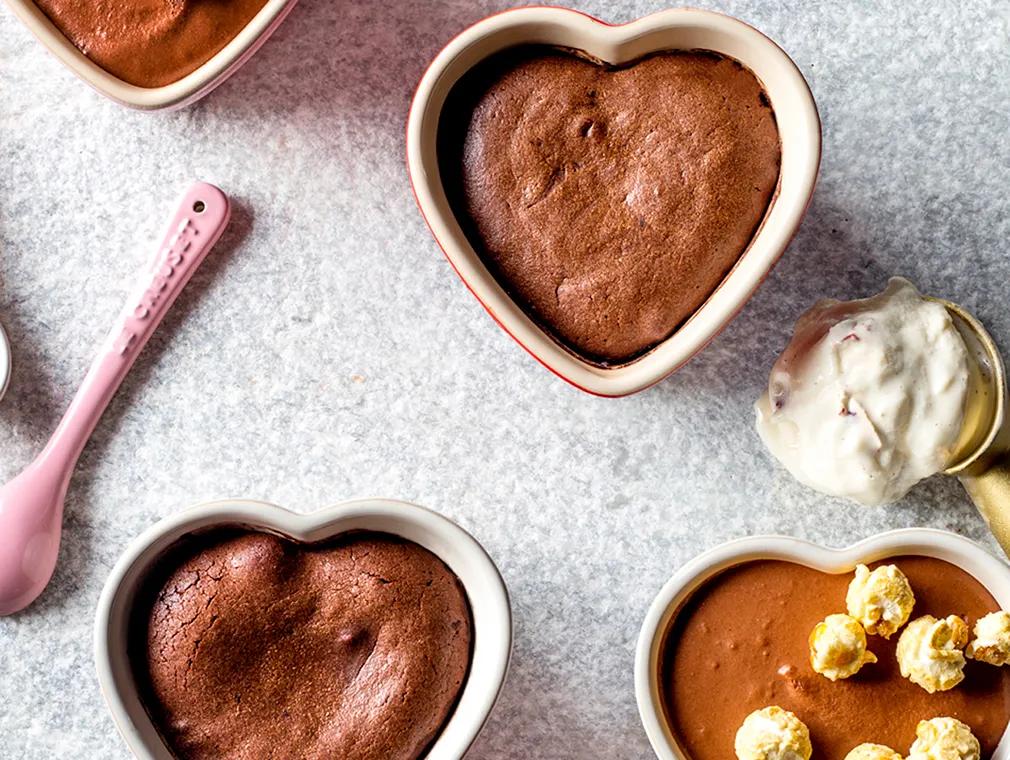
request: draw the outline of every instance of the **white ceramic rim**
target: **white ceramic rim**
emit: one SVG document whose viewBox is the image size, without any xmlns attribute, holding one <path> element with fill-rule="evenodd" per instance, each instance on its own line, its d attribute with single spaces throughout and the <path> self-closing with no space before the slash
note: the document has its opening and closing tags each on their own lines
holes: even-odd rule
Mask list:
<svg viewBox="0 0 1010 760">
<path fill-rule="evenodd" d="M 690 760 L 678 747 L 663 716 L 658 677 L 663 635 L 681 606 L 702 583 L 730 567 L 752 560 L 775 559 L 790 561 L 831 574 L 851 572 L 858 563 L 867 563 L 902 554 L 921 555 L 945 560 L 961 568 L 978 580 L 994 597 L 1003 609 L 1010 609 L 1010 566 L 996 558 L 975 542 L 951 532 L 933 529 L 912 528 L 885 532 L 840 549 L 828 548 L 797 538 L 782 536 L 756 536 L 730 541 L 703 553 L 679 569 L 662 588 L 646 614 L 637 644 L 635 664 L 635 691 L 640 716 L 653 749 L 660 760 Z M 1010 752 L 1010 726 L 1007 727 L 991 760 L 1006 760 Z"/>
<path fill-rule="evenodd" d="M 0 400 L 4 396 L 9 386 L 12 368 L 12 354 L 10 342 L 6 332 L 2 325 L 0 325 Z"/>
<path fill-rule="evenodd" d="M 75 74 L 100 93 L 121 104 L 143 110 L 153 110 L 186 105 L 204 96 L 225 80 L 245 62 L 273 32 L 294 6 L 298 0 L 269 0 L 245 27 L 217 53 L 205 63 L 182 79 L 161 87 L 147 88 L 129 84 L 103 69 L 84 55 L 31 0 L 5 0 L 13 12 L 44 45 L 53 54 Z"/>
<path fill-rule="evenodd" d="M 412 104 L 407 127 L 407 160 L 410 178 L 421 213 L 453 268 L 497 323 L 548 369 L 582 390 L 601 396 L 622 396 L 642 390 L 668 376 L 700 350 L 735 316 L 766 276 L 794 236 L 812 195 L 820 162 L 821 138 L 820 122 L 813 96 L 798 67 L 776 43 L 742 21 L 717 13 L 693 9 L 664 10 L 624 25 L 612 26 L 580 12 L 562 8 L 532 7 L 506 11 L 485 19 L 461 33 L 440 52 L 422 78 Z M 753 71 L 762 82 L 776 113 L 783 147 L 779 189 L 760 229 L 739 261 L 707 301 L 680 329 L 646 355 L 629 364 L 608 369 L 584 361 L 560 346 L 512 301 L 473 251 L 448 204 L 439 173 L 435 144 L 439 115 L 449 89 L 468 69 L 491 54 L 517 44 L 554 44 L 581 50 L 616 65 L 662 49 L 709 49 L 734 57 Z"/>
<path fill-rule="evenodd" d="M 417 505 L 401 501 L 373 498 L 346 502 L 308 514 L 298 514 L 269 503 L 235 499 L 202 504 L 163 519 L 131 542 L 110 573 L 98 603 L 94 637 L 95 657 L 100 687 L 116 726 L 134 755 L 141 760 L 173 760 L 174 756 L 165 745 L 139 699 L 126 651 L 126 627 L 139 580 L 165 550 L 184 536 L 197 531 L 233 525 L 279 534 L 301 542 L 320 541 L 348 531 L 364 530 L 388 532 L 419 544 L 439 556 L 461 581 L 469 601 L 474 626 L 472 656 L 467 679 L 452 715 L 425 756 L 429 760 L 455 760 L 464 756 L 482 728 L 504 684 L 511 653 L 512 621 L 507 588 L 492 559 L 473 537 L 450 519 Z"/>
</svg>

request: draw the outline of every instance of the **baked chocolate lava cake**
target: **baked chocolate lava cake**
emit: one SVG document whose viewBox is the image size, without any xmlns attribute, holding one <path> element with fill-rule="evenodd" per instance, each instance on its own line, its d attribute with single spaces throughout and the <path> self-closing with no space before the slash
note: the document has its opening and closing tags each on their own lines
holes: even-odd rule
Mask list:
<svg viewBox="0 0 1010 760">
<path fill-rule="evenodd" d="M 433 741 L 454 708 L 470 662 L 471 620 L 467 600 L 458 580 L 436 556 L 420 546 L 386 534 L 356 533 L 320 544 L 302 545 L 267 534 L 229 531 L 188 539 L 162 561 L 146 583 L 131 630 L 131 657 L 146 708 L 176 756 L 187 759 L 262 758 L 408 760 L 419 757 Z"/>
<path fill-rule="evenodd" d="M 453 87 L 441 115 L 438 138 L 439 166 L 450 204 L 472 246 L 501 285 L 539 325 L 570 351 L 594 363 L 617 366 L 643 355 L 677 330 L 709 297 L 741 256 L 760 226 L 777 188 L 781 150 L 774 114 L 758 79 L 737 61 L 708 51 L 659 52 L 624 67 L 606 66 L 559 48 L 525 45 L 505 50 L 477 66 Z"/>
</svg>

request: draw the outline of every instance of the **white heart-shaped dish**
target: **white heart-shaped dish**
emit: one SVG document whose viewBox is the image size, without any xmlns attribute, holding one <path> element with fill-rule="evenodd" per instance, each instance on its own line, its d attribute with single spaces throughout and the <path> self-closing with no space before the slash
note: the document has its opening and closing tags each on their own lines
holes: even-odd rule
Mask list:
<svg viewBox="0 0 1010 760">
<path fill-rule="evenodd" d="M 298 514 L 271 504 L 242 500 L 222 501 L 201 505 L 164 519 L 133 541 L 113 568 L 99 600 L 95 632 L 95 655 L 99 682 L 114 722 L 135 756 L 143 760 L 172 760 L 172 756 L 140 700 L 126 648 L 131 607 L 144 576 L 163 553 L 185 535 L 226 526 L 237 526 L 279 535 L 304 543 L 317 542 L 350 531 L 375 531 L 393 534 L 416 543 L 438 556 L 460 580 L 468 599 L 473 620 L 472 656 L 466 682 L 453 712 L 426 756 L 429 760 L 455 760 L 464 756 L 487 719 L 505 680 L 511 650 L 512 632 L 510 605 L 506 587 L 493 561 L 475 539 L 450 520 L 422 507 L 400 501 L 370 499 L 347 502 L 309 514 Z"/>
<path fill-rule="evenodd" d="M 127 83 L 99 66 L 82 53 L 40 9 L 32 0 L 5 0 L 13 12 L 43 44 L 53 54 L 75 74 L 100 93 L 126 106 L 144 110 L 182 107 L 203 97 L 223 82 L 247 61 L 271 35 L 295 5 L 298 0 L 269 0 L 251 21 L 215 55 L 191 73 L 179 80 L 160 87 L 146 88 Z"/>
<path fill-rule="evenodd" d="M 961 536 L 942 530 L 914 528 L 885 532 L 842 549 L 827 548 L 796 538 L 781 536 L 756 536 L 730 541 L 703 553 L 679 569 L 663 587 L 651 605 L 643 623 L 636 650 L 635 671 L 635 688 L 640 717 L 656 755 L 662 760 L 690 760 L 679 747 L 664 717 L 658 676 L 664 635 L 684 603 L 702 584 L 728 568 L 754 560 L 782 560 L 796 563 L 829 574 L 850 573 L 858 563 L 868 563 L 899 555 L 920 555 L 944 560 L 959 567 L 980 582 L 1004 609 L 1010 609 L 1010 566 L 994 557 L 978 544 Z M 1005 760 L 1010 753 L 1010 726 L 1007 727 L 993 756 L 993 760 Z"/>
<path fill-rule="evenodd" d="M 717 13 L 691 9 L 663 11 L 621 26 L 612 26 L 582 13 L 562 8 L 533 7 L 510 10 L 481 21 L 456 37 L 439 53 L 420 82 L 412 104 L 407 127 L 407 164 L 417 203 L 431 231 L 458 275 L 499 325 L 548 369 L 582 390 L 602 396 L 622 396 L 642 390 L 673 372 L 707 344 L 739 311 L 781 255 L 797 230 L 811 197 L 819 166 L 821 142 L 820 122 L 811 92 L 797 66 L 773 41 L 745 23 Z M 436 142 L 441 110 L 452 87 L 468 71 L 494 53 L 522 44 L 543 44 L 584 51 L 594 58 L 613 64 L 627 63 L 661 50 L 702 49 L 715 51 L 739 60 L 762 81 L 778 121 L 782 150 L 778 191 L 757 233 L 730 273 L 686 323 L 647 354 L 622 366 L 606 367 L 588 362 L 565 349 L 540 327 L 508 295 L 475 252 L 451 209 L 440 176 Z"/>
</svg>

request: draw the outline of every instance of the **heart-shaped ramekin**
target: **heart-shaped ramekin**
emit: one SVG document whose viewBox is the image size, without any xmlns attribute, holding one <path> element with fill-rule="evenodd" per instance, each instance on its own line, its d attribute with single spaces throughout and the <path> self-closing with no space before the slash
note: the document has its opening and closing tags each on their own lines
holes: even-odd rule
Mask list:
<svg viewBox="0 0 1010 760">
<path fill-rule="evenodd" d="M 203 97 L 227 79 L 251 57 L 276 29 L 295 5 L 298 0 L 267 0 L 264 6 L 250 22 L 212 58 L 188 75 L 177 81 L 161 87 L 147 88 L 129 84 L 103 69 L 82 53 L 39 8 L 32 0 L 5 0 L 13 12 L 45 46 L 52 53 L 76 75 L 100 93 L 121 104 L 143 110 L 152 110 L 183 107 Z"/>
<path fill-rule="evenodd" d="M 481 21 L 455 38 L 440 52 L 422 78 L 414 98 L 407 125 L 407 164 L 417 203 L 431 231 L 458 275 L 499 325 L 548 369 L 582 390 L 602 396 L 621 396 L 637 392 L 663 379 L 703 348 L 739 311 L 786 248 L 801 221 L 814 188 L 820 160 L 821 130 L 815 103 L 803 76 L 787 54 L 766 36 L 741 21 L 716 13 L 691 9 L 667 10 L 615 27 L 584 14 L 563 8 L 533 7 L 507 11 Z M 509 297 L 472 248 L 450 206 L 442 184 L 436 151 L 436 135 L 442 108 L 452 86 L 471 68 L 500 50 L 522 44 L 546 44 L 585 51 L 594 58 L 619 65 L 661 50 L 708 49 L 733 57 L 752 70 L 763 83 L 777 118 L 782 144 L 782 163 L 777 194 L 756 236 L 732 270 L 698 311 L 678 330 L 649 353 L 624 366 L 604 367 L 585 361 L 558 344 Z"/>
<path fill-rule="evenodd" d="M 899 555 L 918 555 L 942 559 L 959 567 L 980 582 L 1004 609 L 1010 609 L 1010 566 L 995 558 L 975 542 L 950 532 L 939 530 L 914 528 L 885 532 L 842 549 L 826 548 L 807 541 L 785 536 L 756 536 L 730 541 L 703 553 L 683 566 L 663 587 L 653 602 L 645 618 L 637 644 L 635 667 L 635 689 L 640 716 L 654 751 L 660 760 L 691 760 L 679 747 L 664 717 L 658 678 L 664 635 L 685 602 L 703 583 L 725 570 L 745 562 L 757 560 L 786 560 L 830 574 L 850 573 L 858 563 L 868 563 Z M 1010 727 L 1007 727 L 991 760 L 1006 760 L 1010 754 Z"/>
<path fill-rule="evenodd" d="M 268 503 L 240 500 L 219 501 L 198 506 L 162 520 L 133 541 L 112 570 L 99 600 L 95 632 L 95 656 L 100 686 L 117 727 L 136 757 L 142 760 L 172 760 L 173 755 L 163 741 L 140 700 L 127 652 L 128 621 L 139 585 L 150 568 L 167 549 L 188 534 L 226 526 L 237 526 L 276 534 L 306 543 L 321 541 L 349 531 L 375 531 L 393 534 L 418 544 L 437 555 L 459 579 L 468 598 L 474 625 L 471 661 L 467 679 L 454 711 L 426 755 L 427 760 L 455 760 L 464 756 L 484 724 L 504 683 L 511 651 L 512 627 L 508 591 L 493 561 L 476 540 L 454 522 L 421 506 L 379 498 L 347 502 L 309 514 L 298 514 Z"/>
</svg>

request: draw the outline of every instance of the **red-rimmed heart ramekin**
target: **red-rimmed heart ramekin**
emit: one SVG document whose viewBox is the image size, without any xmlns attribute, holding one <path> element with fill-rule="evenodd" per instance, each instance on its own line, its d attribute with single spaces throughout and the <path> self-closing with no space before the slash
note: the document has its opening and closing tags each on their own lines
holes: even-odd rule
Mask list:
<svg viewBox="0 0 1010 760">
<path fill-rule="evenodd" d="M 436 57 L 418 85 L 407 124 L 407 164 L 417 203 L 430 229 L 454 269 L 497 323 L 549 370 L 586 392 L 604 396 L 621 396 L 640 391 L 672 373 L 706 345 L 743 306 L 784 251 L 799 226 L 813 191 L 820 161 L 821 139 L 820 123 L 812 94 L 800 71 L 786 53 L 768 37 L 737 19 L 711 12 L 684 8 L 659 12 L 624 25 L 612 26 L 579 12 L 562 8 L 532 7 L 507 11 L 483 20 L 457 36 Z M 687 322 L 647 354 L 622 366 L 601 366 L 582 359 L 560 345 L 515 303 L 491 274 L 472 247 L 455 216 L 443 188 L 437 153 L 437 132 L 443 104 L 455 83 L 478 63 L 507 48 L 527 44 L 549 45 L 584 51 L 596 59 L 619 66 L 660 50 L 708 49 L 736 59 L 753 72 L 762 83 L 777 118 L 782 148 L 779 187 L 762 225 L 730 273 Z"/>
</svg>

